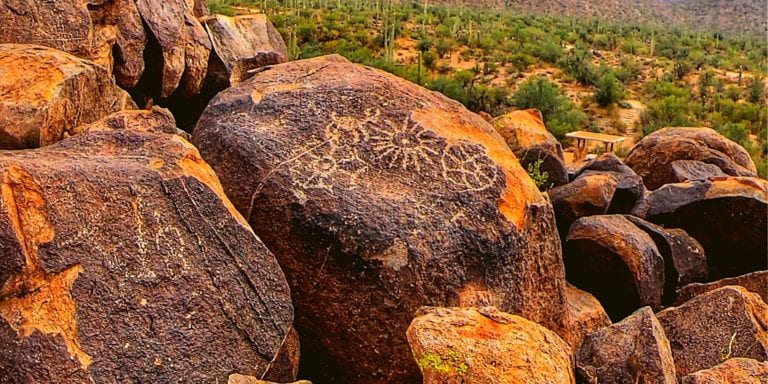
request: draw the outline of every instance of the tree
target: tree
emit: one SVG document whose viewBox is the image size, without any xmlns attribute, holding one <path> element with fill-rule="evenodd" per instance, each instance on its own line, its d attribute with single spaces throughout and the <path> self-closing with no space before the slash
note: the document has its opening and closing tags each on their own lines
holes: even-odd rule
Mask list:
<svg viewBox="0 0 768 384">
<path fill-rule="evenodd" d="M 562 95 L 558 86 L 542 76 L 538 76 L 530 79 L 521 84 L 519 88 L 512 98 L 512 105 L 520 109 L 525 109 L 534 108 L 541 111 L 546 126 L 557 138 L 562 139 L 566 133 L 576 130 L 582 124 L 586 117 L 568 98 Z"/>
<path fill-rule="evenodd" d="M 598 80 L 596 86 L 595 98 L 599 105 L 604 106 L 608 106 L 616 103 L 620 101 L 624 98 L 624 90 L 623 86 L 612 71 L 606 71 Z"/>
</svg>

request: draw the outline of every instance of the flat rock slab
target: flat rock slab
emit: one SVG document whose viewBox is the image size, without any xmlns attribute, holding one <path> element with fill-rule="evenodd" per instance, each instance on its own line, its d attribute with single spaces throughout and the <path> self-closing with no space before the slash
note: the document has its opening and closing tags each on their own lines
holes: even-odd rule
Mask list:
<svg viewBox="0 0 768 384">
<path fill-rule="evenodd" d="M 670 342 L 679 379 L 698 370 L 711 368 L 732 357 L 744 357 L 764 361 L 768 360 L 768 305 L 756 294 L 736 286 L 728 286 L 700 295 L 680 306 L 667 309 L 658 313 L 657 316 Z"/>
<path fill-rule="evenodd" d="M 317 381 L 396 383 L 418 380 L 420 375 L 404 335 L 415 311 L 423 305 L 493 305 L 555 328 L 564 314 L 564 269 L 552 209 L 501 138 L 487 122 L 454 101 L 381 71 L 353 64 L 337 55 L 274 65 L 236 87 L 223 91 L 211 102 L 194 131 L 193 142 L 217 172 L 228 195 L 279 260 L 288 277 L 297 311 L 297 327 L 302 339 L 304 368 L 313 374 L 301 375 Z"/>
<path fill-rule="evenodd" d="M 414 356 L 424 376 L 424 384 L 458 384 L 467 383 L 486 384 L 509 383 L 534 384 L 569 384 L 574 383 L 570 349 L 556 334 L 537 324 L 520 317 L 503 313 L 492 307 L 476 308 L 425 308 L 419 312 L 408 329 L 407 334 Z"/>
<path fill-rule="evenodd" d="M 649 307 L 643 307 L 620 322 L 593 332 L 586 337 L 576 356 L 576 371 L 579 382 L 591 384 L 622 384 L 626 383 L 649 384 L 677 384 L 674 363 L 669 343 L 660 324 Z"/>
<path fill-rule="evenodd" d="M 77 127 L 97 120 L 116 111 L 136 108 L 130 96 L 116 85 L 110 74 L 102 67 L 94 63 L 51 48 L 24 44 L 0 44 L 0 148 L 9 149 L 35 148 L 55 143 L 67 135 L 75 134 Z"/>
<path fill-rule="evenodd" d="M 225 382 L 231 372 L 262 376 L 273 360 L 292 325 L 293 313 L 288 286 L 275 258 L 249 228 L 224 195 L 215 174 L 189 143 L 175 135 L 126 129 L 87 132 L 37 150 L 0 152 L 0 287 L 0 383 L 185 382 Z"/>
</svg>

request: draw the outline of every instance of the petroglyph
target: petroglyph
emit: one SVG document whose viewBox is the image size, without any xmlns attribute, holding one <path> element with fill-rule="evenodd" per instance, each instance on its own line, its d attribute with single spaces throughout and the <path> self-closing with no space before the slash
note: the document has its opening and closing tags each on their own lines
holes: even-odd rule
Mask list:
<svg viewBox="0 0 768 384">
<path fill-rule="evenodd" d="M 448 144 L 446 140 L 408 115 L 399 119 L 385 118 L 379 109 L 367 109 L 362 117 L 344 116 L 332 112 L 321 136 L 296 149 L 287 164 L 295 186 L 305 189 L 321 189 L 333 193 L 334 180 L 340 177 L 349 178 L 348 188 L 356 188 L 361 177 L 372 169 L 382 170 L 399 169 L 424 177 L 440 178 L 448 182 L 460 192 L 486 190 L 499 181 L 500 172 L 481 146 L 463 142 Z"/>
</svg>

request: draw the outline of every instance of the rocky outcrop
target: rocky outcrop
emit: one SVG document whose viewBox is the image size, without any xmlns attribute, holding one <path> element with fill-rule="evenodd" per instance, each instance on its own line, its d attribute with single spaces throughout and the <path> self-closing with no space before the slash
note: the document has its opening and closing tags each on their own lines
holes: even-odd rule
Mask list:
<svg viewBox="0 0 768 384">
<path fill-rule="evenodd" d="M 236 85 L 253 75 L 251 71 L 261 67 L 287 62 L 288 54 L 286 45 L 279 33 L 265 15 L 252 15 L 229 17 L 222 15 L 213 15 L 205 19 L 205 26 L 213 44 L 215 62 L 209 70 L 209 81 L 215 82 L 217 88 L 223 89 L 231 85 Z"/>
<path fill-rule="evenodd" d="M 240 85 L 222 92 L 211 102 L 194 131 L 193 142 L 217 172 L 228 195 L 279 260 L 289 280 L 297 313 L 297 329 L 302 336 L 303 364 L 313 377 L 342 382 L 404 382 L 418 379 L 419 369 L 409 356 L 405 332 L 414 312 L 423 305 L 493 305 L 554 328 L 561 321 L 565 308 L 562 259 L 552 209 L 491 125 L 455 102 L 384 72 L 353 64 L 335 55 L 271 66 Z"/>
<path fill-rule="evenodd" d="M 288 286 L 275 258 L 260 241 L 225 196 L 215 174 L 190 144 L 176 135 L 131 129 L 102 130 L 84 133 L 37 150 L 0 152 L 0 248 L 0 346 L 0 383 L 182 382 L 225 381 L 231 372 L 261 376 L 271 364 L 292 324 L 293 313 Z"/>
<path fill-rule="evenodd" d="M 616 191 L 618 181 L 612 175 L 604 174 L 592 174 L 583 176 L 568 184 L 548 190 L 548 194 L 555 213 L 557 226 L 560 236 L 564 241 L 572 225 L 576 220 L 583 217 L 606 214 Z"/>
<path fill-rule="evenodd" d="M 743 357 L 764 361 L 768 360 L 768 307 L 757 294 L 751 293 L 742 287 L 728 286 L 698 296 L 682 305 L 659 312 L 657 316 L 670 342 L 678 376 L 681 377 L 700 370 L 711 368 L 730 358 Z"/>
<path fill-rule="evenodd" d="M 547 174 L 547 180 L 540 188 L 545 189 L 566 184 L 568 180 L 568 174 L 566 169 L 562 147 L 552 134 L 547 131 L 540 111 L 533 109 L 528 110 L 512 111 L 496 119 L 492 123 L 520 161 L 523 168 L 527 170 L 536 162 L 541 160 L 540 171 Z"/>
<path fill-rule="evenodd" d="M 685 376 L 682 380 L 682 384 L 764 384 L 768 379 L 768 362 L 745 358 L 732 358 L 712 368 L 696 372 Z"/>
<path fill-rule="evenodd" d="M 611 325 L 610 319 L 603 308 L 601 304 L 594 296 L 567 283 L 565 292 L 566 304 L 566 314 L 564 317 L 564 323 L 561 327 L 552 329 L 559 334 L 571 348 L 575 352 L 582 343 L 583 339 L 589 334 L 601 328 Z"/>
<path fill-rule="evenodd" d="M 695 181 L 667 185 L 651 193 L 635 210 L 635 214 L 668 228 L 679 228 L 684 230 L 702 245 L 706 253 L 709 270 L 709 275 L 712 280 L 768 269 L 768 242 L 768 181 L 755 178 L 733 178 L 729 177 L 707 181 Z"/>
<path fill-rule="evenodd" d="M 676 290 L 690 283 L 701 281 L 705 281 L 708 276 L 707 260 L 703 247 L 683 230 L 663 228 L 636 217 L 627 214 L 626 218 L 639 228 L 644 231 L 652 238 L 665 262 L 665 288 L 663 300 L 665 304 L 671 303 L 675 298 Z"/>
<path fill-rule="evenodd" d="M 764 302 L 768 302 L 768 271 L 758 271 L 755 272 L 731 278 L 724 279 L 709 283 L 695 283 L 689 284 L 683 287 L 677 292 L 677 296 L 675 301 L 675 305 L 680 305 L 697 296 L 714 290 L 722 287 L 731 285 L 736 286 L 740 286 L 748 290 L 761 296 Z"/>
<path fill-rule="evenodd" d="M 297 378 L 300 360 L 300 339 L 297 331 L 293 328 L 291 328 L 284 341 L 274 360 L 265 374 L 262 379 L 277 382 L 294 382 Z"/>
<path fill-rule="evenodd" d="M 135 108 L 130 96 L 115 85 L 114 81 L 104 68 L 91 62 L 54 49 L 34 45 L 0 44 L 0 148 L 9 149 L 35 148 L 55 143 L 67 135 L 75 134 L 79 126 L 93 122 L 113 112 Z"/>
<path fill-rule="evenodd" d="M 649 307 L 644 307 L 620 322 L 592 333 L 587 336 L 576 355 L 576 374 L 580 383 L 597 384 L 621 384 L 626 383 L 649 384 L 677 384 L 675 367 L 669 343 L 660 324 Z"/>
<path fill-rule="evenodd" d="M 721 171 L 731 176 L 744 176 L 753 177 L 757 176 L 755 165 L 748 153 L 745 149 L 709 128 L 683 128 L 676 127 L 661 129 L 645 137 L 631 150 L 625 161 L 636 173 L 642 177 L 648 189 L 655 190 L 665 184 L 678 182 L 679 174 L 673 170 L 673 163 L 678 160 L 694 160 L 717 166 Z"/>
<path fill-rule="evenodd" d="M 650 306 L 655 309 L 660 308 L 665 283 L 664 270 L 664 261 L 651 237 L 622 215 L 602 215 L 582 218 L 576 221 L 571 228 L 564 247 L 564 259 L 568 281 L 577 287 L 593 294 L 600 302 L 612 320 L 621 319 L 642 306 Z"/>
<path fill-rule="evenodd" d="M 478 308 L 425 308 L 418 313 L 408 329 L 407 335 L 415 359 L 423 374 L 425 384 L 496 383 L 544 384 L 565 383 L 574 383 L 573 371 L 569 347 L 556 334 L 537 324 L 520 317 L 507 314 L 490 307 Z"/>
<path fill-rule="evenodd" d="M 721 177 L 726 177 L 729 175 L 724 172 L 716 165 L 707 163 L 697 160 L 676 160 L 671 162 L 669 167 L 672 178 L 671 177 L 670 183 L 675 183 L 688 181 L 705 180 L 710 180 Z"/>
</svg>

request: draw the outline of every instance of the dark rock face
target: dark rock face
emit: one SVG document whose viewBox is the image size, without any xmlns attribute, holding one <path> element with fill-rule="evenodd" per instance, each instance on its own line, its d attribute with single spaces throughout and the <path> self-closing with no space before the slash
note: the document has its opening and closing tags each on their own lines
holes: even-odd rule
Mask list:
<svg viewBox="0 0 768 384">
<path fill-rule="evenodd" d="M 675 367 L 669 343 L 660 324 L 649 307 L 644 307 L 620 322 L 587 335 L 576 356 L 576 368 L 577 380 L 582 383 L 597 384 L 619 384 L 628 383 L 649 384 L 654 383 L 677 384 Z"/>
<path fill-rule="evenodd" d="M 568 184 L 551 189 L 548 193 L 555 213 L 557 226 L 561 239 L 565 240 L 572 225 L 578 218 L 606 214 L 613 198 L 618 182 L 615 177 L 609 174 L 592 174 L 583 176 Z"/>
<path fill-rule="evenodd" d="M 711 368 L 731 357 L 745 357 L 763 361 L 768 360 L 768 307 L 757 294 L 752 293 L 741 287 L 728 286 L 698 296 L 682 305 L 659 312 L 657 316 L 664 329 L 672 347 L 678 378 L 700 370 Z"/>
<path fill-rule="evenodd" d="M 571 346 L 571 350 L 575 352 L 582 343 L 583 339 L 589 334 L 599 329 L 610 325 L 611 321 L 599 301 L 591 294 L 581 290 L 567 283 L 565 292 L 566 304 L 566 310 L 565 323 L 561 328 L 557 330 L 562 339 Z"/>
<path fill-rule="evenodd" d="M 677 160 L 670 163 L 670 169 L 673 179 L 672 183 L 701 180 L 711 180 L 720 177 L 727 177 L 728 175 L 715 165 L 696 160 Z"/>
<path fill-rule="evenodd" d="M 80 125 L 90 123 L 114 112 L 124 109 L 134 109 L 135 105 L 128 94 L 116 86 L 114 81 L 104 68 L 91 62 L 51 48 L 22 44 L 0 44 L 0 148 L 9 149 L 35 148 L 55 143 L 67 135 L 75 134 Z"/>
<path fill-rule="evenodd" d="M 708 275 L 708 270 L 706 257 L 703 247 L 683 230 L 677 229 L 666 229 L 636 217 L 627 215 L 626 218 L 651 237 L 665 262 L 665 288 L 663 301 L 666 305 L 674 300 L 676 290 L 687 284 L 699 281 L 705 281 Z"/>
<path fill-rule="evenodd" d="M 731 278 L 724 279 L 709 283 L 694 283 L 686 285 L 679 290 L 675 301 L 675 305 L 680 305 L 697 296 L 702 294 L 722 287 L 731 285 L 744 287 L 751 292 L 761 295 L 763 301 L 768 302 L 768 271 L 759 271 Z"/>
<path fill-rule="evenodd" d="M 505 140 L 526 170 L 537 161 L 541 159 L 540 172 L 547 172 L 547 182 L 540 188 L 547 189 L 566 184 L 568 180 L 568 174 L 565 164 L 563 151 L 561 145 L 552 134 L 547 131 L 540 111 L 531 108 L 531 110 L 513 111 L 506 114 L 493 121 L 493 125 Z"/>
<path fill-rule="evenodd" d="M 214 173 L 189 143 L 175 135 L 122 129 L 87 132 L 37 150 L 0 152 L 0 197 L 0 346 L 0 383 L 185 382 L 224 382 L 232 371 L 261 376 L 268 369 L 292 324 L 293 312 L 287 283 L 275 259 L 225 197 Z"/>
<path fill-rule="evenodd" d="M 228 196 L 278 258 L 288 277 L 297 313 L 297 328 L 302 338 L 304 377 L 338 382 L 395 383 L 418 381 L 419 373 L 404 335 L 415 311 L 423 305 L 492 305 L 557 329 L 564 312 L 564 274 L 552 209 L 502 140 L 488 123 L 451 100 L 380 71 L 352 64 L 337 55 L 277 65 L 260 72 L 240 86 L 223 91 L 210 104 L 194 131 L 193 141 L 221 179 Z"/>
<path fill-rule="evenodd" d="M 564 259 L 568 281 L 577 287 L 593 294 L 600 302 L 612 320 L 621 319 L 640 307 L 648 305 L 656 309 L 660 308 L 665 283 L 664 270 L 664 261 L 651 237 L 622 215 L 588 216 L 577 220 L 571 228 L 564 247 Z"/>
<path fill-rule="evenodd" d="M 635 210 L 635 214 L 664 227 L 683 229 L 703 246 L 706 253 L 711 280 L 735 276 L 755 271 L 768 269 L 768 242 L 768 181 L 755 178 L 729 178 L 706 181 L 696 181 L 667 185 L 651 193 Z"/>
<path fill-rule="evenodd" d="M 757 177 L 756 168 L 751 158 L 745 149 L 709 128 L 681 128 L 676 127 L 661 129 L 643 138 L 631 151 L 624 162 L 642 177 L 648 189 L 655 190 L 665 184 L 678 182 L 678 174 L 673 169 L 673 163 L 678 160 L 694 160 L 717 166 L 721 171 L 731 176 L 738 176 Z"/>
<path fill-rule="evenodd" d="M 768 362 L 745 358 L 732 358 L 712 368 L 696 372 L 683 377 L 682 384 L 763 384 L 768 382 Z"/>
</svg>

